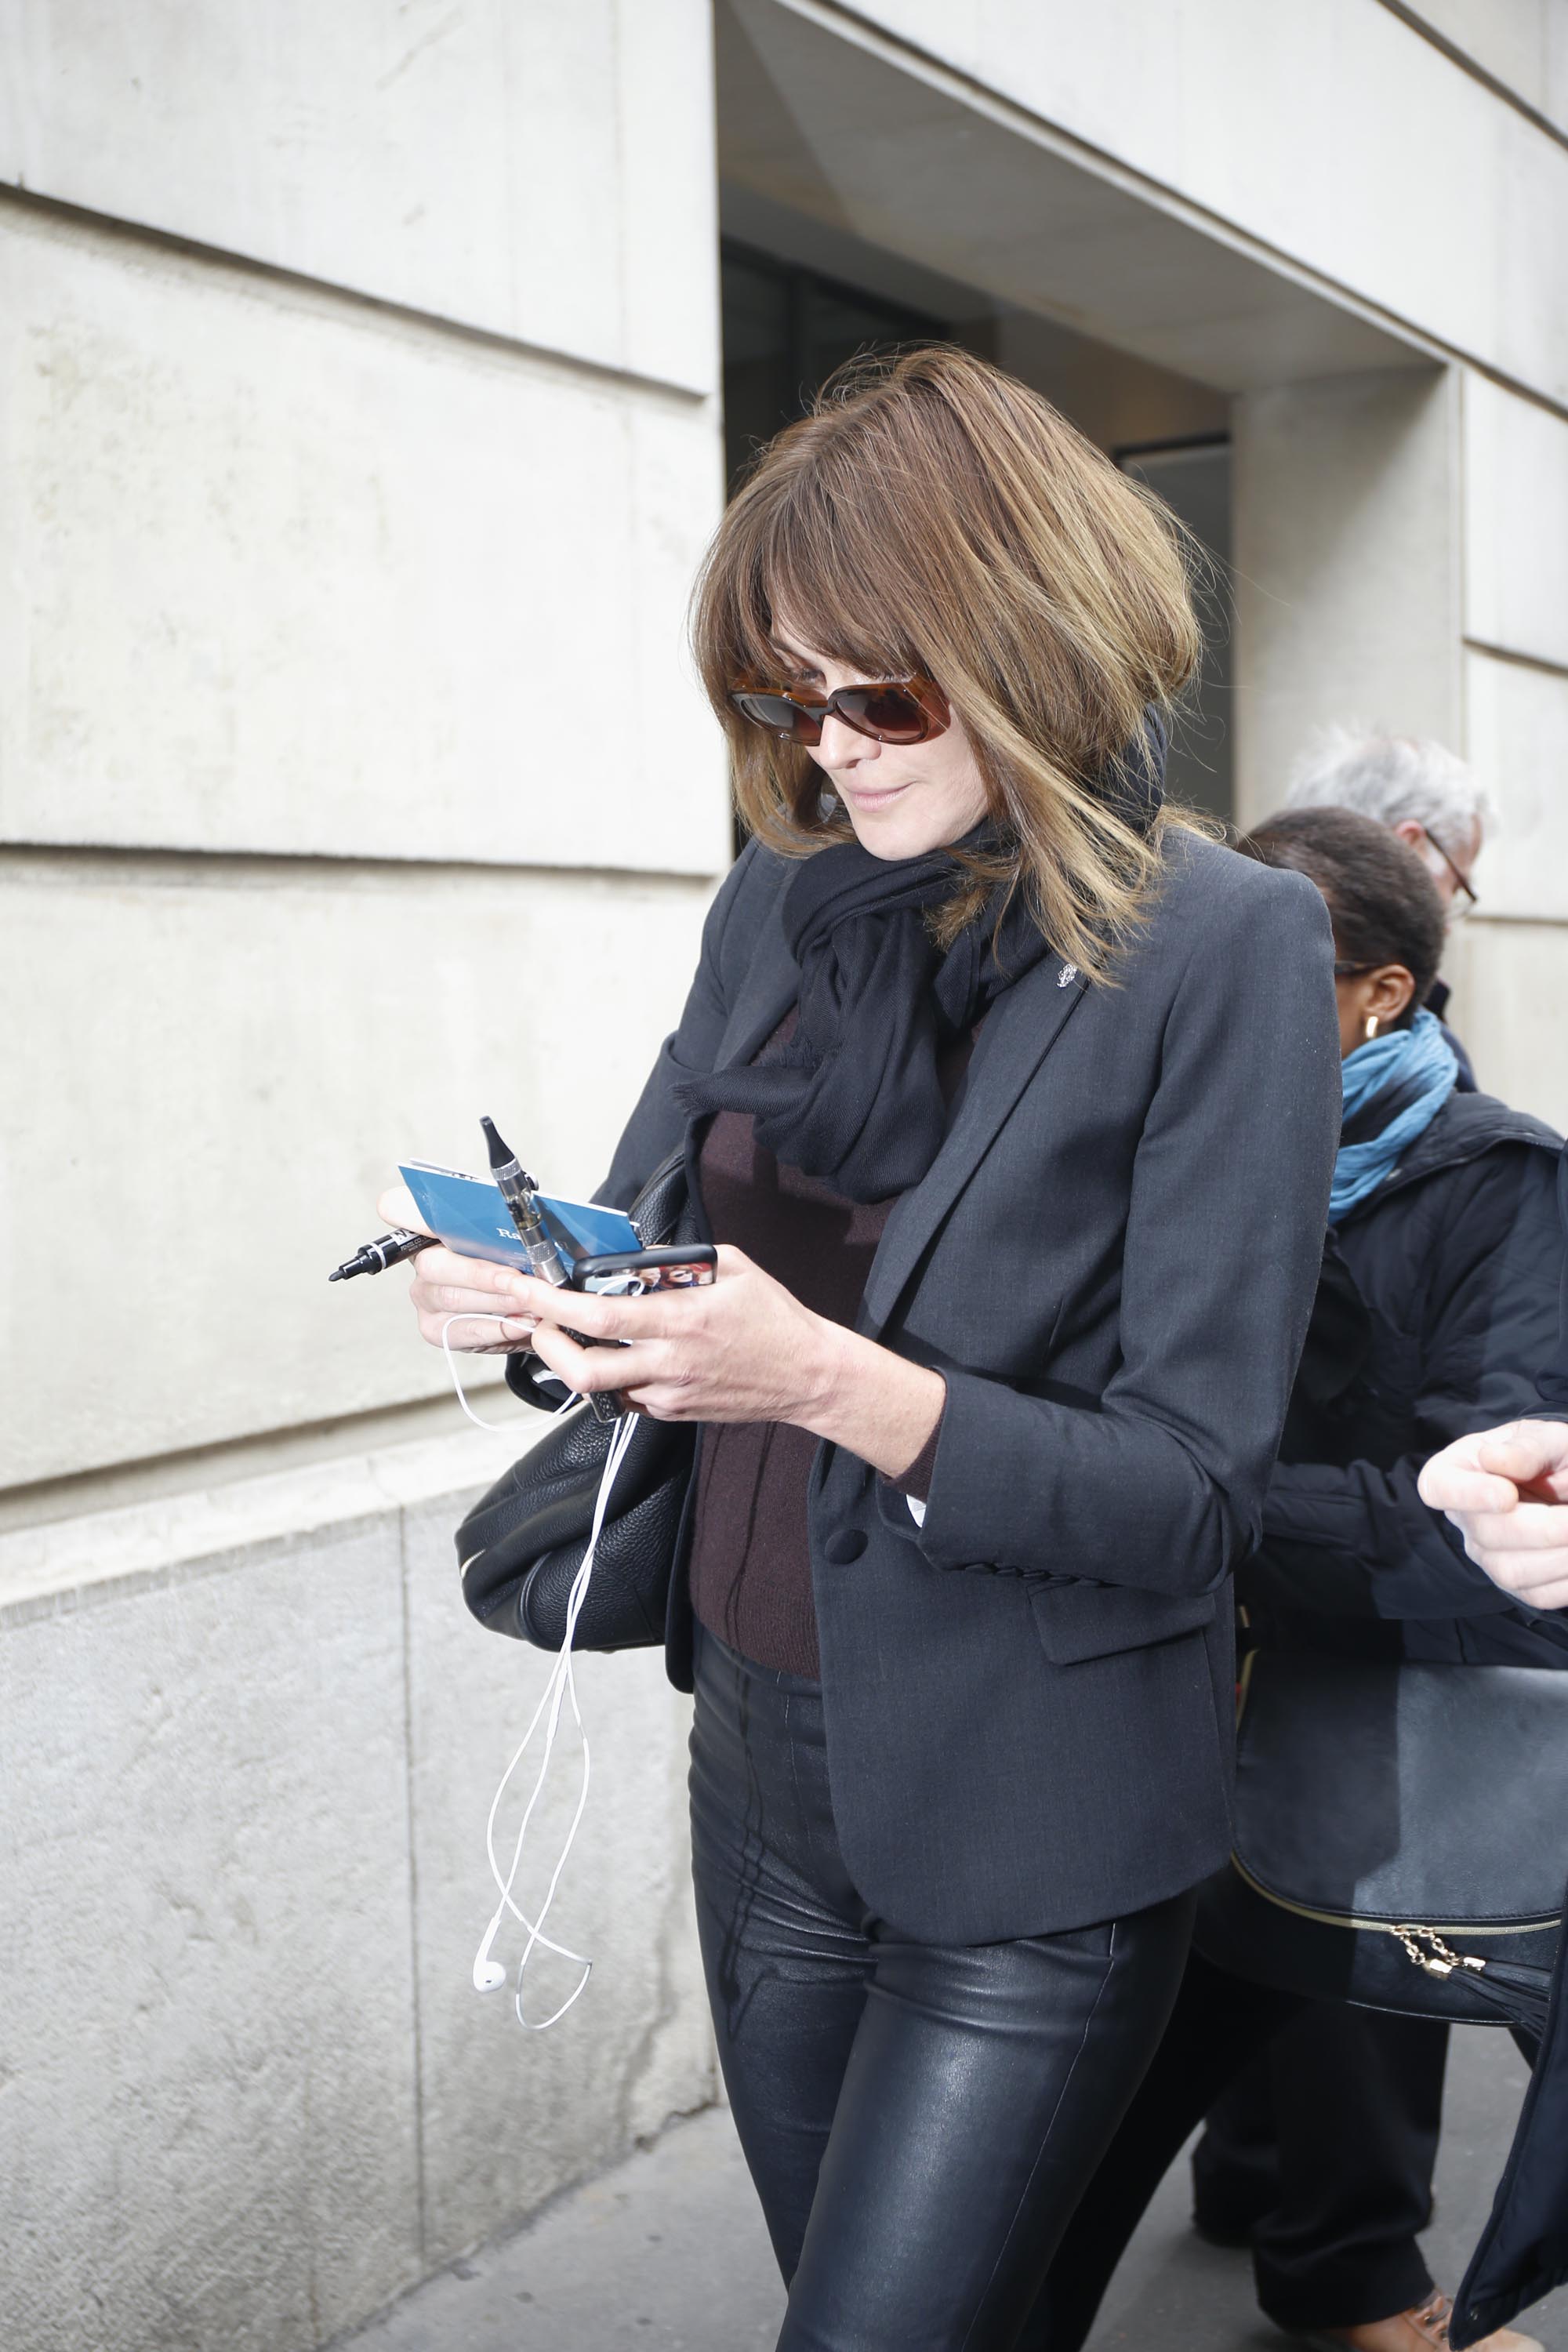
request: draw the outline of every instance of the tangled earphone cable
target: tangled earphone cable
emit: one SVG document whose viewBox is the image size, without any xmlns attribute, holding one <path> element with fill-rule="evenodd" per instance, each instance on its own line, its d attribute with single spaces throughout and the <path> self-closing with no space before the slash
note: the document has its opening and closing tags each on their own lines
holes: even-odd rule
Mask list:
<svg viewBox="0 0 1568 2352">
<path fill-rule="evenodd" d="M 497 1787 L 486 1822 L 486 1852 L 500 1899 L 477 1951 L 471 1979 L 477 1990 L 494 1990 L 506 1981 L 507 1970 L 491 1957 L 491 1948 L 508 1913 L 527 1930 L 527 1941 L 517 1968 L 514 2006 L 520 2022 L 529 2031 L 543 2032 L 559 2021 L 578 1999 L 592 1975 L 593 1960 L 551 1939 L 542 1930 L 584 1812 L 590 1782 L 591 1754 L 575 1688 L 573 1644 L 577 1623 L 587 1593 L 615 1479 L 636 1429 L 636 1416 L 627 1412 L 615 1424 L 597 1492 L 586 1549 L 568 1592 L 564 1635 L 539 1704 Z M 583 1746 L 583 1770 L 576 1805 L 536 1920 L 531 1920 L 511 1894 L 535 1808 L 546 1784 L 563 1708 L 568 1703 Z M 524 2013 L 522 1977 L 535 1950 L 541 1947 L 578 1966 L 582 1972 L 573 1991 L 546 2020 L 534 2021 Z M 503 1876 L 495 1844 L 495 1822 L 507 1789 L 543 1718 L 546 1722 L 543 1750 L 536 1778 L 518 1830 L 509 1869 Z M 460 1404 L 477 1426 L 495 1431 L 501 1426 L 481 1422 L 468 1404 L 447 1340 L 452 1325 L 464 1320 L 507 1321 L 502 1316 L 451 1316 L 443 1326 L 441 1340 Z"/>
</svg>

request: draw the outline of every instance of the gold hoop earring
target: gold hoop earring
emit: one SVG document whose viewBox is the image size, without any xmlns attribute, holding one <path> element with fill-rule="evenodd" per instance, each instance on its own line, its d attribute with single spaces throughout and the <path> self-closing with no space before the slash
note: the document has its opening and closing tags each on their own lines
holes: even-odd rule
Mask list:
<svg viewBox="0 0 1568 2352">
<path fill-rule="evenodd" d="M 1379 1026 L 1379 1017 L 1373 1013 L 1367 1017 L 1365 1024 L 1365 1042 L 1371 1042 L 1376 1037 Z"/>
</svg>

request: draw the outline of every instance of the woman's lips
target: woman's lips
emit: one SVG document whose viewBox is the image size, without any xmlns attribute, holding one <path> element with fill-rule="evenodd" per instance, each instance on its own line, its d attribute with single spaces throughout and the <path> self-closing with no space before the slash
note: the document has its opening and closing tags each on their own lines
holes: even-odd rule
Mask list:
<svg viewBox="0 0 1568 2352">
<path fill-rule="evenodd" d="M 902 793 L 908 787 L 902 784 L 876 787 L 858 786 L 846 784 L 840 787 L 846 798 L 857 805 L 870 811 L 888 803 Z"/>
</svg>

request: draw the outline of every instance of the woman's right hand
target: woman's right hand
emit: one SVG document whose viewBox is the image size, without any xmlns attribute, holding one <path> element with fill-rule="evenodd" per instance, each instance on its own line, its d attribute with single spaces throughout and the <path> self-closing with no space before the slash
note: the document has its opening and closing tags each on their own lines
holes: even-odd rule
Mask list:
<svg viewBox="0 0 1568 2352">
<path fill-rule="evenodd" d="M 421 1337 L 431 1346 L 441 1347 L 445 1328 L 453 1317 L 496 1317 L 516 1304 L 510 1288 L 515 1268 L 458 1254 L 437 1243 L 409 1261 L 412 1276 L 410 1294 Z M 447 1336 L 447 1344 L 455 1351 L 483 1353 L 527 1352 L 531 1349 L 533 1319 L 510 1313 L 501 1326 L 492 1321 L 456 1322 Z M 384 1192 L 378 1200 L 378 1213 L 387 1226 L 428 1233 L 406 1188 L 398 1185 Z"/>
</svg>

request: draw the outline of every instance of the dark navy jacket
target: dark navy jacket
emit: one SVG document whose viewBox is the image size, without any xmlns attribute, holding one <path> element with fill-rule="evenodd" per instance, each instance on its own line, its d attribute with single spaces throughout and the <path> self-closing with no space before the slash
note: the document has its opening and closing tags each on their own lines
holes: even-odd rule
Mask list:
<svg viewBox="0 0 1568 2352">
<path fill-rule="evenodd" d="M 1447 1024 L 1446 1014 L 1452 992 L 1447 983 L 1440 979 L 1434 982 L 1426 995 L 1426 1004 L 1441 1024 L 1444 1036 L 1455 1055 L 1458 1067 L 1457 1086 L 1460 1092 L 1477 1091 L 1477 1082 L 1467 1049 L 1458 1035 Z"/>
<path fill-rule="evenodd" d="M 1262 1548 L 1243 1576 L 1244 1593 L 1266 1633 L 1312 1647 L 1466 1663 L 1568 1664 L 1568 1627 L 1562 1612 L 1539 1615 L 1518 1606 L 1466 1556 L 1458 1531 L 1420 1500 L 1415 1483 L 1424 1461 L 1455 1438 L 1538 1410 L 1537 1377 L 1555 1353 L 1565 1244 L 1555 1197 L 1559 1138 L 1541 1122 L 1479 1092 L 1456 1092 L 1380 1188 L 1340 1222 L 1332 1240 L 1281 1454 L 1264 1507 Z M 1380 1636 L 1370 1620 L 1394 1621 Z"/>
<path fill-rule="evenodd" d="M 1541 1407 L 1552 1417 L 1568 1418 L 1568 1145 L 1564 1146 L 1558 1171 L 1558 1192 L 1560 1216 L 1565 1242 L 1564 1264 L 1560 1305 L 1558 1339 L 1556 1348 L 1542 1372 L 1539 1383 Z"/>
<path fill-rule="evenodd" d="M 948 1390 L 923 1526 L 858 1458 L 825 1444 L 816 1456 L 808 1522 L 833 1804 L 843 1853 L 868 1909 L 916 1939 L 972 1944 L 1068 1929 L 1126 1914 L 1191 1886 L 1226 1859 L 1233 1732 L 1230 1572 L 1252 1548 L 1314 1293 L 1339 1118 L 1340 1075 L 1328 915 L 1310 884 L 1174 831 L 1157 901 L 1110 986 L 1094 987 L 1052 955 L 1006 990 L 985 1019 L 935 1163 L 892 1208 L 867 1283 L 859 1328 L 945 1375 Z M 665 1046 L 617 1153 L 606 1193 L 624 1203 L 685 1131 L 674 1090 L 684 1072 L 747 1061 L 796 997 L 799 980 L 780 913 L 794 865 L 752 844 L 718 894 L 681 1026 Z M 667 1643 L 671 1679 L 690 1686 L 690 1618 L 678 1573 Z"/>
</svg>

